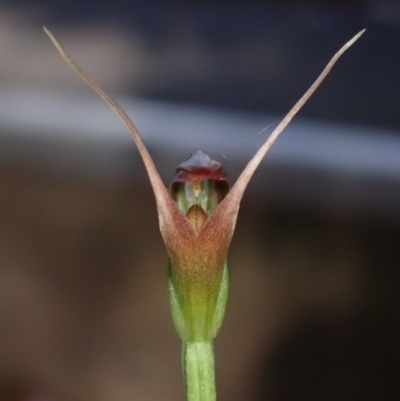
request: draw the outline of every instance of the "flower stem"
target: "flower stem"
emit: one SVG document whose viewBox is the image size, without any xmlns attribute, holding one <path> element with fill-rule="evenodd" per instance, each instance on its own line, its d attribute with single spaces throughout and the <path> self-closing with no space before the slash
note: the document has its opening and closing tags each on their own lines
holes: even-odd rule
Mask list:
<svg viewBox="0 0 400 401">
<path fill-rule="evenodd" d="M 187 401 L 216 401 L 215 372 L 214 353 L 212 340 L 199 342 L 185 341 L 183 343 L 183 368 L 184 372 Z"/>
</svg>

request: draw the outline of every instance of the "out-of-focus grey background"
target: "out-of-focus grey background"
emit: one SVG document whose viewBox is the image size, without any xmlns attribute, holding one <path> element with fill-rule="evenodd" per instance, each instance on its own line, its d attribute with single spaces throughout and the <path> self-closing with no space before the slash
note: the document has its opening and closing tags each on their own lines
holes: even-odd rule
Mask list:
<svg viewBox="0 0 400 401">
<path fill-rule="evenodd" d="M 232 278 L 231 295 L 226 320 L 216 343 L 219 400 L 321 401 L 394 400 L 400 396 L 400 269 L 400 5 L 397 0 L 299 1 L 130 1 L 46 1 L 2 0 L 0 7 L 0 401 L 119 401 L 184 400 L 179 341 L 172 327 L 166 289 L 166 254 L 158 230 L 154 200 L 142 163 L 128 132 L 112 111 L 95 96 L 65 64 L 42 31 L 43 24 L 50 28 L 77 61 L 128 110 L 146 142 L 167 186 L 178 164 L 198 147 L 223 164 L 232 182 L 286 112 L 307 89 L 337 49 L 364 27 L 367 32 L 345 55 L 268 155 L 245 193 L 230 254 Z"/>
</svg>

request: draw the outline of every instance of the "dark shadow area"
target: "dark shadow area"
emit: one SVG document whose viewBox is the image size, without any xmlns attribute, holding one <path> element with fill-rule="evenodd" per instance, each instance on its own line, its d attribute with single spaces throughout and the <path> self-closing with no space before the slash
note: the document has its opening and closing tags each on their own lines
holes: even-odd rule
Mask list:
<svg viewBox="0 0 400 401">
<path fill-rule="evenodd" d="M 357 306 L 343 313 L 328 313 L 317 302 L 311 305 L 309 312 L 299 316 L 290 331 L 280 338 L 275 349 L 266 358 L 263 373 L 259 375 L 258 385 L 261 392 L 260 399 L 271 399 L 279 401 L 302 400 L 393 400 L 399 397 L 400 391 L 398 376 L 400 365 L 400 349 L 398 340 L 400 333 L 400 300 L 398 288 L 399 279 L 400 251 L 398 244 L 400 240 L 400 228 L 396 225 L 362 224 L 343 226 L 343 230 L 356 230 L 364 262 L 362 275 L 363 287 L 363 294 Z"/>
</svg>

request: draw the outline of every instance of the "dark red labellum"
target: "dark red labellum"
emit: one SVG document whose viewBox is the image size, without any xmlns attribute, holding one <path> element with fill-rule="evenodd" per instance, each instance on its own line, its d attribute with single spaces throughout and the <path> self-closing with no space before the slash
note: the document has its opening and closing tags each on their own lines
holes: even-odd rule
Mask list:
<svg viewBox="0 0 400 401">
<path fill-rule="evenodd" d="M 210 157 L 200 150 L 197 150 L 191 154 L 189 158 L 178 166 L 174 177 L 172 183 L 179 181 L 180 182 L 199 182 L 208 179 L 218 181 L 227 181 L 227 177 L 220 163 L 210 158 Z"/>
</svg>

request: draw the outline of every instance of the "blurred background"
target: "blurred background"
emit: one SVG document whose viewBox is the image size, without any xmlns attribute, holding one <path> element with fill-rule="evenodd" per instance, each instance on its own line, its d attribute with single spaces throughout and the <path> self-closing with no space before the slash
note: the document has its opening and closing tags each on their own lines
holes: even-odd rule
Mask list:
<svg viewBox="0 0 400 401">
<path fill-rule="evenodd" d="M 269 153 L 245 193 L 230 254 L 232 285 L 226 320 L 216 341 L 219 400 L 321 401 L 394 400 L 400 396 L 400 271 L 400 128 L 399 105 L 400 81 L 400 4 L 397 0 L 253 1 L 176 1 L 2 0 L 0 12 L 0 401 L 117 401 L 184 400 L 180 363 L 180 342 L 171 323 L 166 287 L 166 253 L 159 234 L 154 199 L 141 161 L 128 132 L 112 111 L 79 80 L 57 53 L 41 29 L 45 24 L 98 83 L 121 103 L 137 125 L 167 186 L 176 166 L 198 148 L 223 163 L 232 183 L 255 151 L 320 72 L 333 54 L 364 27 L 367 32 L 345 55 Z"/>
</svg>

